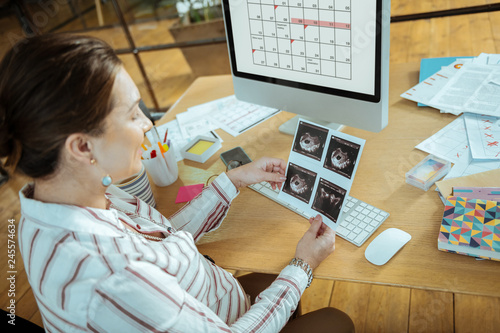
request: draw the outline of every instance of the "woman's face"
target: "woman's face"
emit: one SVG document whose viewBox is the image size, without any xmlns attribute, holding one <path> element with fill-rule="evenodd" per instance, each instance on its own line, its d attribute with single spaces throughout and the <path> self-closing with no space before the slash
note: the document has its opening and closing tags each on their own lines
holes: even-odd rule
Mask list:
<svg viewBox="0 0 500 333">
<path fill-rule="evenodd" d="M 145 133 L 152 127 L 151 121 L 147 118 L 139 107 L 140 95 L 136 86 L 126 70 L 122 67 L 120 71 L 116 76 L 111 96 L 113 102 L 114 108 L 105 120 L 104 134 L 95 140 L 95 148 L 94 155 L 98 164 L 103 171 L 111 176 L 114 182 L 125 179 L 140 171 L 142 167 L 141 158 L 142 152 L 141 145 L 143 142 Z"/>
</svg>

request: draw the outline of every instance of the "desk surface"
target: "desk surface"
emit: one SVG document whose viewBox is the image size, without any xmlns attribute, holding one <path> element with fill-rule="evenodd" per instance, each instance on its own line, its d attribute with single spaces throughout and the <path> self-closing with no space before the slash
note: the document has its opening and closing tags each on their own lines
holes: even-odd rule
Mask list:
<svg viewBox="0 0 500 333">
<path fill-rule="evenodd" d="M 392 65 L 390 74 L 389 125 L 378 134 L 347 127 L 343 132 L 365 139 L 366 142 L 350 195 L 389 212 L 390 216 L 368 241 L 359 248 L 337 236 L 335 252 L 315 270 L 315 277 L 329 279 L 380 284 L 481 295 L 500 296 L 498 277 L 500 273 L 500 263 L 487 260 L 479 261 L 470 257 L 442 252 L 437 249 L 437 237 L 444 206 L 432 188 L 427 192 L 405 184 L 405 173 L 427 155 L 413 147 L 453 120 L 454 116 L 429 108 L 418 108 L 415 103 L 399 98 L 400 93 L 418 82 L 419 63 Z M 307 220 L 245 187 L 234 201 L 225 220 L 219 229 L 205 236 L 198 244 L 201 253 L 210 255 L 223 268 L 255 272 L 278 273 L 294 255 L 296 244 L 308 227 Z M 217 130 L 224 141 L 222 151 L 239 145 L 254 159 L 264 156 L 275 156 L 287 160 L 293 137 L 279 133 L 278 126 L 294 115 L 286 112 L 282 112 L 236 138 L 221 130 Z M 185 160 L 179 163 L 179 180 L 166 188 L 153 187 L 159 211 L 168 217 L 183 205 L 174 203 L 177 190 L 180 186 L 205 182 L 209 176 L 223 172 L 225 168 L 217 153 L 203 164 Z M 162 124 L 175 118 L 175 113 L 184 112 L 188 107 L 233 94 L 231 76 L 212 76 L 197 79 L 183 96 L 157 124 Z M 364 257 L 365 248 L 379 233 L 390 227 L 397 227 L 413 235 L 411 241 L 384 266 L 371 265 Z"/>
</svg>

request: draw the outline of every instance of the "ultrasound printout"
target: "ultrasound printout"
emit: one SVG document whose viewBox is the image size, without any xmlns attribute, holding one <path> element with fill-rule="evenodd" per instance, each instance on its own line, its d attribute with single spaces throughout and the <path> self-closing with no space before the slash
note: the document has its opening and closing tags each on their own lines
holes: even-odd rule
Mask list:
<svg viewBox="0 0 500 333">
<path fill-rule="evenodd" d="M 325 224 L 334 230 L 340 217 L 345 199 L 350 190 L 364 145 L 365 140 L 300 119 L 297 127 L 288 161 L 286 174 L 287 178 L 279 194 L 279 198 L 312 216 L 321 215 Z"/>
</svg>

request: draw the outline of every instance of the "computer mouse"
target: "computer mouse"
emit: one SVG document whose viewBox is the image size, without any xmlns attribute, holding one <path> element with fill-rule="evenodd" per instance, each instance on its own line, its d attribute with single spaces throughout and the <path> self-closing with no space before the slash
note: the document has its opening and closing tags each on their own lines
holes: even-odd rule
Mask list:
<svg viewBox="0 0 500 333">
<path fill-rule="evenodd" d="M 411 235 L 404 231 L 396 228 L 388 228 L 378 235 L 367 247 L 365 251 L 365 256 L 368 261 L 376 265 L 383 265 L 389 261 L 411 238 Z"/>
</svg>

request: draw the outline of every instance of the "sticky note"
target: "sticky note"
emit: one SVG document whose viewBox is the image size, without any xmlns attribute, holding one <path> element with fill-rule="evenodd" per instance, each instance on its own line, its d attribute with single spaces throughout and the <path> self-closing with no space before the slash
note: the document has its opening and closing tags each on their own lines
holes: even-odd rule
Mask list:
<svg viewBox="0 0 500 333">
<path fill-rule="evenodd" d="M 204 184 L 197 184 L 195 185 L 191 185 L 180 187 L 176 198 L 175 203 L 179 203 L 186 202 L 190 201 L 200 193 L 203 189 Z"/>
<path fill-rule="evenodd" d="M 215 143 L 210 141 L 204 140 L 200 140 L 197 142 L 191 147 L 186 151 L 189 153 L 191 153 L 197 155 L 201 155 L 209 148 Z"/>
</svg>

